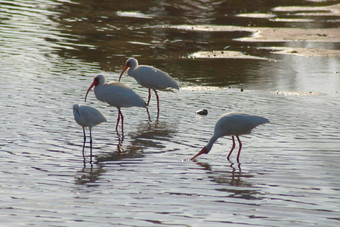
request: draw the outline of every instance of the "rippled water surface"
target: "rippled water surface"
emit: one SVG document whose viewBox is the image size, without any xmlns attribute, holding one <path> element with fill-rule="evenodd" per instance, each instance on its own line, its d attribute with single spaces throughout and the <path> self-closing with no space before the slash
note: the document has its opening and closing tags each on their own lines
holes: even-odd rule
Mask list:
<svg viewBox="0 0 340 227">
<path fill-rule="evenodd" d="M 9 226 L 31 225 L 74 226 L 93 225 L 98 226 L 211 226 L 234 225 L 273 226 L 340 226 L 340 141 L 339 128 L 340 69 L 339 38 L 334 33 L 340 24 L 339 1 L 255 1 L 251 0 L 243 1 L 113 1 L 69 0 L 12 1 L 0 0 L 0 103 L 1 107 L 0 142 L 0 225 Z M 161 111 L 159 119 L 156 118 L 156 103 L 153 95 L 150 107 L 150 120 L 144 109 L 132 108 L 123 109 L 125 123 L 124 138 L 114 131 L 118 110 L 96 100 L 93 91 L 89 93 L 87 104 L 97 108 L 107 116 L 108 122 L 93 128 L 94 165 L 89 165 L 89 145 L 86 146 L 86 163 L 84 167 L 81 154 L 83 138 L 81 127 L 74 122 L 71 106 L 75 103 L 84 104 L 84 96 L 95 75 L 102 74 L 110 80 L 117 80 L 127 58 L 135 56 L 140 63 L 153 65 L 167 72 L 178 81 L 181 87 L 179 91 L 160 91 Z M 242 163 L 236 163 L 236 153 L 229 162 L 226 157 L 232 143 L 229 137 L 219 139 L 209 154 L 200 156 L 196 161 L 185 161 L 200 150 L 209 140 L 218 116 L 229 111 L 242 111 L 267 117 L 272 123 L 259 126 L 251 135 L 242 136 L 243 148 L 240 159 Z M 124 75 L 123 80 L 146 100 L 147 89 L 140 87 L 133 78 Z M 195 115 L 196 111 L 205 107 L 209 112 L 207 116 Z M 260 38 L 272 32 L 276 36 Z"/>
</svg>

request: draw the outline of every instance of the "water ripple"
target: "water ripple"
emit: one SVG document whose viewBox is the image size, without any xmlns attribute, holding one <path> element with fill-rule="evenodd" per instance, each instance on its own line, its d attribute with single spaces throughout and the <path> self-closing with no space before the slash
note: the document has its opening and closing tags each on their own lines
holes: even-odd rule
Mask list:
<svg viewBox="0 0 340 227">
<path fill-rule="evenodd" d="M 209 22 L 223 2 L 191 1 L 169 3 L 157 2 L 152 7 L 143 2 L 134 10 L 130 5 L 118 10 L 117 5 L 102 1 L 86 2 L 40 0 L 36 1 L 1 1 L 0 16 L 1 86 L 0 101 L 2 113 L 0 131 L 0 180 L 1 220 L 3 225 L 117 225 L 138 226 L 161 225 L 191 226 L 232 224 L 263 226 L 319 225 L 336 226 L 339 222 L 339 162 L 339 94 L 336 73 L 337 59 L 314 59 L 297 56 L 286 56 L 277 61 L 263 61 L 223 59 L 190 59 L 181 57 L 199 51 L 220 50 L 227 44 L 239 47 L 233 40 L 240 35 L 235 33 L 226 38 L 225 34 L 212 35 L 210 30 L 234 27 L 218 27 L 193 26 L 193 32 L 189 25 L 179 26 L 174 24 L 186 24 L 181 19 L 192 19 L 192 23 Z M 108 122 L 92 129 L 94 164 L 89 164 L 89 143 L 84 147 L 87 164 L 83 166 L 82 153 L 83 136 L 81 127 L 73 121 L 72 103 L 84 103 L 84 95 L 95 74 L 103 74 L 112 80 L 117 80 L 128 53 L 168 70 L 181 83 L 181 90 L 173 92 L 159 91 L 161 115 L 156 117 L 156 104 L 154 96 L 149 107 L 151 122 L 144 109 L 132 108 L 123 109 L 125 124 L 124 138 L 114 131 L 118 110 L 97 101 L 92 91 L 86 104 L 97 108 L 107 116 Z M 272 122 L 256 128 L 251 135 L 242 136 L 243 148 L 239 162 L 225 160 L 233 141 L 227 137 L 218 140 L 209 154 L 203 155 L 196 161 L 186 161 L 204 147 L 212 135 L 216 120 L 223 112 L 242 111 L 267 117 Z M 147 89 L 138 86 L 133 78 L 127 77 L 123 80 L 145 99 L 149 96 Z M 164 24 L 176 29 L 152 29 L 151 24 Z M 197 115 L 196 110 L 208 108 L 208 116 Z M 256 43 L 251 50 L 258 50 L 262 43 Z M 185 12 L 184 16 L 170 16 L 174 13 Z M 239 11 L 234 13 L 239 20 L 243 20 Z M 221 18 L 225 18 L 225 11 L 229 6 L 221 11 Z M 198 18 L 194 18 L 197 12 L 203 12 Z M 141 17 L 147 15 L 158 21 Z M 241 46 L 237 51 L 250 48 Z"/>
</svg>

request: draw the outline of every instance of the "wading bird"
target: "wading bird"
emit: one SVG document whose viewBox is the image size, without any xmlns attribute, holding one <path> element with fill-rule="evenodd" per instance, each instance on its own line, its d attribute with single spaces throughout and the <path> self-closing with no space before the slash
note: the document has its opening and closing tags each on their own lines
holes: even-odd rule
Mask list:
<svg viewBox="0 0 340 227">
<path fill-rule="evenodd" d="M 124 121 L 123 115 L 121 111 L 121 107 L 140 107 L 147 108 L 146 104 L 142 98 L 134 92 L 131 88 L 124 84 L 119 82 L 112 82 L 106 83 L 104 75 L 99 75 L 94 78 L 93 82 L 88 89 L 85 98 L 85 103 L 88 94 L 90 90 L 94 87 L 94 92 L 97 99 L 103 102 L 105 102 L 112 106 L 115 106 L 118 110 L 118 115 L 116 127 L 116 131 L 118 134 L 118 126 L 121 118 L 121 129 L 123 135 L 123 119 Z"/>
<path fill-rule="evenodd" d="M 159 69 L 155 68 L 151 66 L 143 65 L 138 65 L 138 61 L 134 58 L 129 58 L 126 62 L 125 66 L 122 71 L 120 75 L 119 80 L 120 81 L 122 76 L 124 72 L 128 69 L 127 74 L 132 77 L 142 86 L 148 88 L 148 92 L 149 92 L 147 105 L 148 107 L 151 97 L 151 88 L 155 93 L 157 101 L 157 116 L 159 116 L 159 97 L 156 90 L 160 90 L 168 88 L 174 88 L 179 90 L 179 86 L 177 82 L 165 72 Z"/>
<path fill-rule="evenodd" d="M 73 113 L 75 121 L 83 128 L 83 134 L 84 136 L 82 153 L 84 162 L 85 165 L 85 157 L 84 150 L 85 146 L 86 138 L 85 128 L 88 127 L 89 128 L 90 136 L 90 163 L 92 163 L 92 135 L 91 131 L 93 127 L 99 124 L 107 121 L 105 117 L 101 112 L 94 108 L 84 105 L 73 104 Z"/>
<path fill-rule="evenodd" d="M 239 162 L 239 158 L 242 146 L 239 136 L 245 134 L 250 134 L 252 130 L 259 125 L 269 123 L 269 120 L 265 118 L 259 116 L 246 114 L 247 113 L 227 113 L 220 116 L 217 121 L 215 125 L 214 133 L 207 145 L 203 147 L 203 149 L 190 159 L 191 161 L 202 154 L 208 154 L 216 140 L 221 137 L 226 136 L 232 136 L 233 145 L 227 157 L 228 161 L 235 147 L 235 141 L 234 137 L 235 135 L 239 143 L 239 149 L 237 157 L 237 162 Z"/>
</svg>

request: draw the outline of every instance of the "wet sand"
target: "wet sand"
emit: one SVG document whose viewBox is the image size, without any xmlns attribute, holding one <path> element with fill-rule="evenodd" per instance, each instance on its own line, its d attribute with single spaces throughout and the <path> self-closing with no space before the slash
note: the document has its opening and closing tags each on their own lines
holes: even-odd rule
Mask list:
<svg viewBox="0 0 340 227">
<path fill-rule="evenodd" d="M 193 31 L 220 32 L 248 32 L 252 33 L 252 35 L 245 37 L 233 39 L 236 41 L 249 42 L 311 42 L 327 42 L 336 43 L 340 42 L 340 28 L 311 29 L 293 28 L 273 28 L 259 27 L 253 28 L 247 27 L 227 26 L 205 25 L 199 25 L 195 26 L 189 25 L 178 25 L 174 26 L 170 26 L 170 28 L 180 29 Z M 290 47 L 288 52 L 279 52 L 282 53 L 291 54 L 295 52 L 302 56 L 309 56 L 340 57 L 340 51 L 331 49 L 322 49 L 298 48 Z M 217 55 L 220 57 L 224 56 L 228 58 L 231 57 L 240 58 L 244 58 L 245 56 L 239 53 L 225 51 L 225 53 L 220 52 L 216 53 L 210 52 L 212 53 L 208 55 Z M 208 54 L 201 53 L 197 56 L 206 55 Z"/>
<path fill-rule="evenodd" d="M 248 29 L 250 30 L 244 29 L 250 31 L 254 33 L 251 37 L 247 37 L 239 39 L 237 39 L 241 41 L 254 42 L 297 42 L 301 41 L 316 42 L 340 42 L 339 28 L 314 29 L 313 29 L 289 28 L 258 28 L 254 29 Z"/>
</svg>

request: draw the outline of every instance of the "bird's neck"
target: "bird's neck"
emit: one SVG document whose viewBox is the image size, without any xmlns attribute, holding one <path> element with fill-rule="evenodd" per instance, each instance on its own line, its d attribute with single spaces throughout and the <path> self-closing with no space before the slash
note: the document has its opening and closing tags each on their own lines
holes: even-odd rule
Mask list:
<svg viewBox="0 0 340 227">
<path fill-rule="evenodd" d="M 102 89 L 103 91 L 104 86 L 103 84 L 99 84 L 94 88 L 94 92 L 97 99 L 103 102 L 105 102 L 105 99 L 102 94 Z"/>
<path fill-rule="evenodd" d="M 76 114 L 80 119 L 80 116 L 79 109 L 75 109 L 77 110 L 74 110 L 74 114 Z"/>
<path fill-rule="evenodd" d="M 138 65 L 132 63 L 129 68 L 127 73 L 128 73 L 129 76 L 135 77 L 135 76 L 134 72 Z"/>
<path fill-rule="evenodd" d="M 131 66 L 128 70 L 127 74 L 132 77 L 134 77 L 134 73 L 133 73 L 135 69 L 135 67 Z"/>
<path fill-rule="evenodd" d="M 208 152 L 212 149 L 213 145 L 218 138 L 217 136 L 213 135 L 210 139 L 208 143 L 205 147 L 206 147 Z"/>
</svg>

